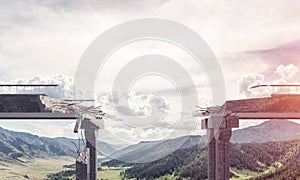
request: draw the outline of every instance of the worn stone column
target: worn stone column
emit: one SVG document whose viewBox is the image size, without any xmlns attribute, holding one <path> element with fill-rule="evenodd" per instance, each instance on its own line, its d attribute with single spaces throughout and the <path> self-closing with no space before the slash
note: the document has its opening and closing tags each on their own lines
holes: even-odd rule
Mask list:
<svg viewBox="0 0 300 180">
<path fill-rule="evenodd" d="M 201 121 L 201 129 L 207 129 L 208 145 L 208 180 L 226 180 L 230 178 L 229 163 L 229 152 L 230 140 L 232 132 L 232 128 L 235 128 L 239 126 L 239 117 L 235 116 L 231 116 L 228 112 L 228 115 L 222 116 L 212 116 Z"/>
<path fill-rule="evenodd" d="M 79 149 L 77 158 L 76 159 L 76 180 L 87 180 L 88 178 L 87 179 L 89 172 L 89 149 L 87 148 L 83 148 L 85 149 Z"/>
<path fill-rule="evenodd" d="M 220 128 L 216 134 L 216 175 L 216 180 L 226 180 L 230 178 L 229 159 L 229 153 L 230 140 L 232 132 L 232 129 L 230 128 Z"/>
<path fill-rule="evenodd" d="M 83 124 L 85 133 L 86 143 L 86 148 L 90 149 L 89 150 L 90 157 L 88 162 L 89 166 L 88 172 L 89 172 L 87 179 L 88 180 L 97 180 L 97 169 L 98 165 L 97 160 L 97 155 L 98 137 L 98 133 L 99 127 L 97 126 L 88 119 L 84 119 Z"/>
<path fill-rule="evenodd" d="M 216 143 L 214 135 L 214 130 L 212 129 L 207 129 L 208 145 L 208 179 L 211 180 L 215 180 L 216 166 Z"/>
<path fill-rule="evenodd" d="M 85 131 L 86 143 L 86 147 L 89 149 L 90 153 L 89 166 L 90 164 L 89 171 L 90 175 L 90 179 L 88 180 L 97 180 L 97 153 L 98 129 L 86 129 Z"/>
</svg>

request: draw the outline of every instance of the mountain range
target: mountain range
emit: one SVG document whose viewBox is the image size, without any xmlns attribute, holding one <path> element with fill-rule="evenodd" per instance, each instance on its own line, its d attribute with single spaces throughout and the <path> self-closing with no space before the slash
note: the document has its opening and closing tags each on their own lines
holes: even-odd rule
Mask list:
<svg viewBox="0 0 300 180">
<path fill-rule="evenodd" d="M 300 150 L 299 152 L 300 144 L 300 139 L 291 139 L 291 140 L 261 143 L 252 143 L 230 144 L 230 168 L 232 178 L 241 179 L 247 179 L 251 178 L 260 180 L 265 179 L 277 179 L 283 179 L 282 177 L 289 179 L 295 179 L 300 175 L 299 164 Z M 141 164 L 137 164 L 131 168 L 125 171 L 125 178 L 150 179 L 157 179 L 166 176 L 173 176 L 174 179 L 207 179 L 207 147 L 196 145 L 191 147 L 183 149 L 179 149 L 164 158 L 154 161 Z M 281 175 L 285 172 L 285 176 Z"/>
<path fill-rule="evenodd" d="M 266 121 L 261 124 L 254 126 L 249 127 L 242 129 L 234 130 L 231 138 L 231 142 L 236 143 L 256 143 L 273 141 L 277 141 L 284 140 L 295 137 L 295 136 L 300 135 L 300 124 L 291 121 L 285 120 L 268 120 L 270 121 Z"/>
<path fill-rule="evenodd" d="M 109 158 L 115 159 L 107 162 L 103 164 L 110 166 L 124 163 L 143 163 L 156 160 L 164 157 L 170 154 L 176 150 L 185 148 L 190 147 L 194 145 L 204 145 L 206 142 L 206 136 L 196 135 L 198 136 L 186 136 L 173 139 L 164 140 L 156 141 L 143 141 L 112 153 Z M 269 120 L 271 121 L 266 121 L 261 124 L 233 131 L 231 142 L 234 143 L 260 143 L 274 141 L 279 141 L 289 139 L 298 136 L 300 133 L 300 124 L 291 121 L 283 120 Z"/>
<path fill-rule="evenodd" d="M 10 131 L 2 128 L 0 128 L 0 152 L 2 160 L 6 161 L 10 160 L 12 161 L 16 160 L 20 157 L 24 157 L 31 158 L 35 157 L 56 156 L 75 156 L 75 151 L 61 144 L 56 142 L 48 141 L 45 139 L 38 136 L 27 133 Z"/>
<path fill-rule="evenodd" d="M 281 177 L 283 173 L 287 177 L 298 173 L 298 160 L 300 157 L 300 134 L 300 125 L 292 121 L 272 120 L 258 125 L 234 131 L 231 140 L 231 175 L 235 178 L 256 176 L 256 179 L 266 179 L 269 177 Z M 133 168 L 126 170 L 125 177 L 153 178 L 160 177 L 167 175 L 171 175 L 180 178 L 205 178 L 207 170 L 207 152 L 204 136 L 184 136 L 179 138 L 156 141 L 144 141 L 124 148 L 101 141 L 99 143 L 99 154 L 114 157 L 115 159 L 102 163 L 109 166 L 123 165 L 122 161 L 133 163 Z M 62 156 L 76 156 L 76 149 L 71 140 L 77 144 L 78 140 L 61 137 L 55 138 L 41 137 L 27 133 L 21 132 L 16 132 L 0 128 L 0 161 L 9 161 L 16 162 L 21 161 L 20 157 L 26 157 L 30 158 L 37 157 Z"/>
<path fill-rule="evenodd" d="M 194 146 L 192 145 L 200 144 L 205 142 L 205 137 L 197 136 L 186 136 L 178 138 L 156 141 L 145 141 L 123 148 L 125 145 L 114 145 L 103 141 L 99 141 L 99 155 L 103 156 L 107 156 L 113 159 L 116 159 L 127 162 L 133 162 L 138 163 L 147 162 L 154 159 L 159 159 L 171 153 L 177 149 L 179 149 Z M 41 137 L 28 133 L 20 132 L 16 132 L 0 128 L 0 153 L 4 153 L 3 155 L 14 156 L 18 153 L 28 157 L 35 156 L 42 156 L 43 154 L 54 155 L 69 155 L 76 156 L 76 148 L 72 142 L 78 144 L 78 140 L 62 137 L 55 138 Z M 236 143 L 253 143 L 285 140 L 300 135 L 300 124 L 291 121 L 275 120 L 267 121 L 259 125 L 233 131 L 231 142 Z M 83 146 L 82 140 L 81 142 L 81 146 Z"/>
<path fill-rule="evenodd" d="M 165 140 L 155 141 L 143 141 L 137 144 L 129 146 L 125 148 L 115 152 L 110 157 L 119 161 L 134 163 L 143 163 L 159 159 L 173 152 L 178 149 L 185 148 L 202 143 L 201 140 L 201 136 L 184 136 L 178 138 Z"/>
<path fill-rule="evenodd" d="M 239 140 L 239 143 L 231 143 L 230 148 L 230 164 L 231 178 L 236 179 L 268 180 L 289 179 L 296 179 L 300 177 L 300 141 L 299 130 L 297 133 L 297 128 L 299 128 L 299 124 L 288 121 L 267 121 L 259 125 L 236 131 L 236 140 Z M 124 178 L 151 179 L 162 179 L 171 177 L 174 179 L 207 179 L 207 146 L 195 145 L 190 147 L 176 150 L 176 151 L 160 159 L 151 162 L 140 164 L 136 164 L 131 168 L 127 169 L 124 174 Z M 288 128 L 283 131 L 288 134 L 280 133 L 277 136 L 279 140 L 276 140 L 275 135 L 271 138 L 267 137 L 269 133 L 281 131 L 285 128 Z M 244 136 L 249 132 L 253 133 L 250 139 Z M 258 142 L 244 143 L 241 141 L 251 141 L 258 140 Z M 260 139 L 260 135 L 265 135 Z"/>
<path fill-rule="evenodd" d="M 41 137 L 24 132 L 17 132 L 9 130 L 4 129 L 0 127 L 0 160 L 7 161 L 13 161 L 17 160 L 21 156 L 29 158 L 37 157 L 54 156 L 76 156 L 76 148 L 72 142 L 78 145 L 79 144 L 77 139 L 73 139 L 62 137 L 55 138 Z M 113 145 L 102 141 L 98 141 L 99 151 L 98 155 L 106 155 L 114 152 L 124 147 L 124 146 Z M 83 141 L 80 141 L 81 147 L 84 147 Z"/>
</svg>

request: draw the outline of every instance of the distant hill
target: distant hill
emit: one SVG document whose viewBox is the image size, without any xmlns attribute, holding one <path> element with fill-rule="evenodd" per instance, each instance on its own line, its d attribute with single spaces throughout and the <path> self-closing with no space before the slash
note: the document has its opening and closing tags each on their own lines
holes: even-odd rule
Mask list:
<svg viewBox="0 0 300 180">
<path fill-rule="evenodd" d="M 36 135 L 33 135 L 29 133 L 22 132 L 18 132 L 4 129 L 0 127 L 0 153 L 8 154 L 19 153 L 29 157 L 34 156 L 39 156 L 43 154 L 54 155 L 60 156 L 65 155 L 76 156 L 76 148 L 72 142 L 78 145 L 78 139 L 72 139 L 64 137 L 51 138 L 47 137 L 40 137 Z M 102 141 L 98 141 L 98 147 L 99 149 L 98 154 L 104 156 L 108 156 L 118 150 L 124 148 L 124 145 L 115 145 Z M 83 141 L 80 141 L 82 147 L 84 146 Z"/>
<path fill-rule="evenodd" d="M 112 158 L 118 160 L 116 161 L 121 161 L 133 163 L 142 163 L 151 161 L 159 159 L 173 152 L 178 149 L 190 147 L 194 145 L 200 144 L 201 138 L 201 136 L 184 136 L 174 139 L 163 140 L 157 141 L 143 141 L 137 144 L 129 146 L 116 152 L 111 155 Z"/>
<path fill-rule="evenodd" d="M 98 143 L 98 155 L 101 156 L 110 156 L 110 155 L 118 150 L 122 149 L 125 146 L 119 145 L 115 145 L 102 141 L 99 140 Z M 58 143 L 63 146 L 67 147 L 67 148 L 72 150 L 75 154 L 76 150 L 76 149 L 73 143 L 71 142 L 74 142 L 78 147 L 79 142 L 78 139 L 72 139 L 63 137 L 51 138 L 46 137 L 42 137 L 40 138 L 54 143 Z M 83 141 L 81 139 L 80 141 L 80 146 L 83 147 L 84 147 Z"/>
<path fill-rule="evenodd" d="M 99 154 L 101 155 L 110 157 L 111 155 L 117 151 L 127 147 L 127 145 L 120 145 L 110 144 L 110 143 L 99 140 L 98 144 Z"/>
<path fill-rule="evenodd" d="M 270 120 L 258 125 L 249 127 L 246 128 L 233 131 L 232 137 L 231 138 L 231 142 L 236 143 L 257 143 L 261 142 L 278 141 L 289 139 L 300 135 L 300 124 L 291 121 L 285 120 Z"/>
<path fill-rule="evenodd" d="M 10 131 L 2 128 L 0 128 L 0 153 L 3 161 L 4 160 L 15 160 L 20 157 L 22 156 L 30 158 L 35 157 L 53 156 L 51 155 L 59 156 L 75 156 L 75 152 L 70 149 L 56 142 L 48 141 L 38 136 L 27 133 Z"/>
</svg>

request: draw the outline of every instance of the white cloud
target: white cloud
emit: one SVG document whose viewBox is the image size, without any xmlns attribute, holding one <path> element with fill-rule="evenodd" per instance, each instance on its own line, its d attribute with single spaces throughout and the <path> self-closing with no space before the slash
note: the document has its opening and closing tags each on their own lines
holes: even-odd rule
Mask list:
<svg viewBox="0 0 300 180">
<path fill-rule="evenodd" d="M 276 69 L 275 73 L 276 73 L 283 79 L 287 80 L 291 78 L 298 72 L 299 72 L 299 71 L 298 67 L 297 67 L 292 64 L 285 66 L 281 64 L 282 65 L 279 65 Z"/>
<path fill-rule="evenodd" d="M 102 139 L 108 142 L 124 142 L 128 141 L 133 142 L 137 142 L 145 140 L 157 140 L 167 138 L 173 138 L 189 134 L 200 134 L 200 129 L 194 130 L 197 126 L 197 121 L 192 115 L 192 109 L 189 109 L 188 112 L 183 112 L 183 117 L 181 120 L 180 118 L 182 111 L 181 107 L 177 105 L 182 103 L 176 101 L 176 94 L 166 97 L 162 96 L 163 93 L 161 91 L 158 99 L 156 98 L 158 94 L 144 93 L 132 91 L 128 97 L 128 101 L 132 101 L 128 104 L 130 104 L 129 110 L 127 110 L 132 117 L 140 117 L 138 120 L 143 122 L 138 122 L 139 126 L 135 125 L 136 122 L 129 119 L 123 119 L 118 113 L 124 113 L 124 109 L 118 109 L 122 112 L 117 112 L 114 108 L 114 103 L 119 101 L 113 101 L 111 93 L 100 94 L 97 98 L 97 105 L 101 105 L 103 110 L 106 114 L 104 118 L 105 120 L 105 129 L 101 133 Z M 163 116 L 159 119 L 148 119 L 147 116 L 153 109 L 154 108 L 163 113 Z M 131 111 L 135 112 L 133 115 Z"/>
<path fill-rule="evenodd" d="M 249 97 L 251 95 L 251 91 L 250 89 L 252 86 L 262 84 L 260 83 L 264 82 L 265 76 L 261 74 L 251 74 L 249 75 L 243 76 L 240 80 L 238 84 L 239 84 L 239 92 L 247 97 Z"/>
<path fill-rule="evenodd" d="M 265 85 L 291 84 L 298 84 L 300 83 L 296 81 L 290 82 L 288 80 L 293 78 L 298 71 L 298 67 L 297 67 L 292 64 L 286 66 L 282 65 L 279 65 L 274 73 L 280 75 L 280 79 L 274 79 L 266 81 L 265 75 L 261 74 L 251 74 L 243 76 L 238 83 L 239 87 L 239 92 L 247 97 L 257 97 L 268 96 L 272 94 L 273 93 L 287 93 L 292 92 L 292 93 L 296 90 L 290 90 L 289 88 L 285 87 L 262 87 L 253 89 L 249 89 L 253 86 L 256 85 L 267 84 Z M 272 77 L 272 74 L 268 74 L 268 76 Z"/>
<path fill-rule="evenodd" d="M 6 88 L 7 89 L 3 88 L 1 90 L 2 93 L 15 93 L 13 92 L 22 93 L 44 93 L 52 97 L 60 99 L 72 99 L 73 97 L 73 81 L 72 77 L 68 76 L 60 75 L 55 75 L 53 76 L 44 77 L 42 76 L 26 77 L 22 77 L 18 78 L 8 81 L 3 81 L 0 83 L 5 84 L 57 84 L 58 86 L 59 87 L 32 88 L 26 87 L 25 90 L 22 86 L 17 89 L 11 88 L 12 89 Z"/>
<path fill-rule="evenodd" d="M 4 73 L 1 78 L 15 78 L 18 73 L 27 76 L 33 76 L 37 74 L 46 75 L 54 73 L 65 73 L 70 76 L 75 72 L 76 66 L 83 51 L 93 39 L 107 29 L 125 21 L 139 18 L 154 17 L 173 20 L 188 26 L 203 37 L 211 47 L 213 51 L 218 53 L 229 52 L 239 52 L 254 49 L 270 48 L 282 43 L 288 42 L 299 38 L 300 27 L 298 17 L 300 12 L 295 8 L 299 6 L 299 1 L 291 1 L 287 3 L 281 0 L 271 1 L 251 1 L 247 2 L 227 1 L 199 1 L 195 0 L 184 2 L 179 0 L 171 1 L 158 0 L 154 1 L 93 1 L 89 3 L 79 0 L 72 2 L 61 0 L 59 1 L 32 1 L 22 2 L 18 1 L 1 3 L 0 8 L 1 33 L 0 40 L 0 60 Z"/>
</svg>

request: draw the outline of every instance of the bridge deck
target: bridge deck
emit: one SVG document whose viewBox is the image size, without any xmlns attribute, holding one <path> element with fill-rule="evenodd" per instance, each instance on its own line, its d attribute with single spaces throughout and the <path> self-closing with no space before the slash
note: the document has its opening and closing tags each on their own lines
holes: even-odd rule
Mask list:
<svg viewBox="0 0 300 180">
<path fill-rule="evenodd" d="M 232 128 L 239 127 L 239 119 L 300 119 L 300 94 L 277 94 L 270 97 L 226 101 L 224 105 L 218 108 L 212 107 L 208 108 L 203 112 L 202 110 L 202 115 L 205 116 L 209 115 L 210 117 L 202 120 L 202 124 L 201 125 L 203 129 L 207 129 L 209 141 L 208 148 L 208 154 L 209 158 L 208 167 L 208 180 L 222 179 L 226 180 L 230 178 L 229 163 L 229 146 L 232 133 Z"/>
<path fill-rule="evenodd" d="M 272 97 L 261 98 L 257 98 L 240 100 L 226 101 L 225 105 L 225 111 L 230 111 L 233 113 L 246 113 L 257 112 L 261 113 L 265 112 L 280 113 L 300 113 L 300 94 L 278 94 L 274 95 L 270 96 Z"/>
<path fill-rule="evenodd" d="M 52 112 L 52 110 L 47 109 L 45 105 L 41 102 L 40 96 L 44 96 L 40 94 L 0 94 L 0 119 L 76 119 L 75 115 L 71 113 Z"/>
</svg>

